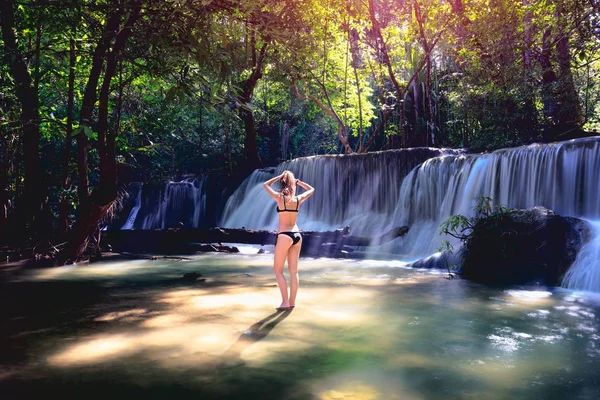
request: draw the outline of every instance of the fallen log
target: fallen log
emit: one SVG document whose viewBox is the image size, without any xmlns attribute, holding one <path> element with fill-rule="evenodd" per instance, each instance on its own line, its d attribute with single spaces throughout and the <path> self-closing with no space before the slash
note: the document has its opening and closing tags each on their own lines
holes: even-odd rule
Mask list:
<svg viewBox="0 0 600 400">
<path fill-rule="evenodd" d="M 110 251 L 127 251 L 157 253 L 193 253 L 202 248 L 197 243 L 236 243 L 266 245 L 274 245 L 276 240 L 276 231 L 222 228 L 174 228 L 159 230 L 108 230 L 102 232 L 102 244 L 110 246 Z M 302 254 L 312 256 L 336 256 L 351 252 L 355 246 L 367 246 L 371 244 L 382 244 L 404 235 L 408 231 L 408 227 L 404 226 L 392 229 L 379 236 L 371 237 L 361 237 L 349 235 L 349 227 L 330 231 L 302 231 L 303 241 Z"/>
</svg>

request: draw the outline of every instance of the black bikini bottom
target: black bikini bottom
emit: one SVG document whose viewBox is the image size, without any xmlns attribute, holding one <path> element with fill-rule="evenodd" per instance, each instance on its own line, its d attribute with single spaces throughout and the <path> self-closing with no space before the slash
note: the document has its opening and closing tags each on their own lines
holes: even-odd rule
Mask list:
<svg viewBox="0 0 600 400">
<path fill-rule="evenodd" d="M 286 235 L 290 237 L 293 241 L 293 245 L 296 245 L 302 238 L 301 234 L 299 232 L 295 232 L 288 231 L 284 232 L 280 232 L 276 235 Z"/>
</svg>

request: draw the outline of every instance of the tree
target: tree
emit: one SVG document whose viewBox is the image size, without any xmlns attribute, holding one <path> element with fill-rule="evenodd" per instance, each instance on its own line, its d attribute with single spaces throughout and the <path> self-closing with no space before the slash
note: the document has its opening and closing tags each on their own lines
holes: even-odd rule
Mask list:
<svg viewBox="0 0 600 400">
<path fill-rule="evenodd" d="M 87 247 L 89 238 L 98 228 L 98 224 L 113 206 L 117 196 L 117 180 L 115 142 L 118 132 L 109 132 L 108 125 L 108 101 L 111 81 L 116 71 L 117 59 L 132 31 L 133 27 L 140 15 L 141 1 L 137 0 L 120 6 L 117 0 L 112 3 L 116 7 L 107 16 L 103 32 L 97 44 L 93 54 L 92 64 L 83 98 L 80 116 L 80 129 L 77 136 L 78 150 L 78 172 L 79 216 L 74 236 L 70 245 L 68 255 L 72 261 L 77 261 Z M 100 163 L 100 181 L 93 191 L 89 194 L 88 166 L 88 141 L 92 131 L 92 114 L 97 98 L 97 88 L 105 61 L 106 65 L 99 97 L 98 114 L 98 151 Z"/>
<path fill-rule="evenodd" d="M 44 201 L 42 197 L 44 190 L 41 181 L 39 151 L 40 139 L 39 104 L 38 95 L 36 89 L 38 77 L 32 78 L 24 56 L 18 45 L 17 38 L 15 34 L 15 23 L 14 0 L 7 0 L 0 3 L 0 23 L 2 31 L 2 37 L 4 44 L 4 58 L 14 81 L 15 92 L 21 109 L 20 120 L 25 165 L 24 172 L 24 191 L 19 201 L 17 222 L 22 226 L 34 230 L 34 225 L 39 217 L 40 210 L 43 206 Z"/>
</svg>

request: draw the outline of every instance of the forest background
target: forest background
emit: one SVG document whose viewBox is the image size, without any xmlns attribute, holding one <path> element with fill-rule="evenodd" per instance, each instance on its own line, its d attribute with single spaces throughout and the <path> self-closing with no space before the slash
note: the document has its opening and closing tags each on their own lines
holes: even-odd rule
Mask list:
<svg viewBox="0 0 600 400">
<path fill-rule="evenodd" d="M 81 259 L 99 224 L 119 208 L 128 181 L 163 182 L 206 173 L 246 176 L 254 170 L 297 157 L 321 154 L 357 153 L 419 146 L 468 148 L 474 152 L 599 134 L 600 126 L 600 0 L 104 0 L 2 0 L 0 8 L 0 246 L 60 249 L 63 262 Z"/>
</svg>

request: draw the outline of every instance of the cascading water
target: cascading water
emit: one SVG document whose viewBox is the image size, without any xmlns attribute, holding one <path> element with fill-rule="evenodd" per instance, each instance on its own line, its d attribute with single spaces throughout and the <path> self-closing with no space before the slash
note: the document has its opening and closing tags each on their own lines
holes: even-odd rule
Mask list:
<svg viewBox="0 0 600 400">
<path fill-rule="evenodd" d="M 133 196 L 135 192 L 135 201 L 133 206 L 125 222 L 120 228 L 124 230 L 129 229 L 133 229 L 137 216 L 142 205 L 142 184 L 138 182 L 130 183 L 130 187 L 128 189 L 129 195 Z"/>
<path fill-rule="evenodd" d="M 562 215 L 589 218 L 600 218 L 600 142 L 598 137 L 544 145 L 534 145 L 510 149 L 499 150 L 492 153 L 442 157 L 428 160 L 412 171 L 405 179 L 401 188 L 401 199 L 391 219 L 395 225 L 409 225 L 411 229 L 403 241 L 394 241 L 389 249 L 395 253 L 423 256 L 436 250 L 441 240 L 438 234 L 440 224 L 453 214 L 472 215 L 476 197 L 483 195 L 491 197 L 493 205 L 502 205 L 512 208 L 527 208 L 535 206 L 544 206 Z"/>
<path fill-rule="evenodd" d="M 150 199 L 145 199 L 141 189 L 138 192 L 135 203 L 121 229 L 161 229 L 180 226 L 191 227 L 200 227 L 206 213 L 206 202 L 207 192 L 206 187 L 207 177 L 203 176 L 192 180 L 186 180 L 179 182 L 168 182 L 157 195 L 149 194 Z"/>
<path fill-rule="evenodd" d="M 589 221 L 593 229 L 591 240 L 586 244 L 582 248 L 578 254 L 576 259 L 563 279 L 562 286 L 573 289 L 600 292 L 600 219 L 593 221 Z"/>
<path fill-rule="evenodd" d="M 436 251 L 440 244 L 439 227 L 444 220 L 456 213 L 472 215 L 476 197 L 481 195 L 490 196 L 494 204 L 515 208 L 526 208 L 540 205 L 552 209 L 561 215 L 588 218 L 600 218 L 600 138 L 596 137 L 544 145 L 538 144 L 516 148 L 499 150 L 492 153 L 467 155 L 456 152 L 430 149 L 415 149 L 359 155 L 326 157 L 320 156 L 298 159 L 281 164 L 273 173 L 278 174 L 287 168 L 317 189 L 313 198 L 304 205 L 297 221 L 302 230 L 314 230 L 333 229 L 348 225 L 354 235 L 374 235 L 398 226 L 409 225 L 408 235 L 371 250 L 375 252 L 391 252 L 401 258 L 412 259 L 426 256 Z M 261 229 L 275 229 L 277 222 L 274 204 L 260 184 L 274 175 L 263 171 L 255 171 L 240 187 L 229 200 L 225 209 L 222 225 L 227 227 Z M 427 154 L 415 152 L 427 150 Z"/>
<path fill-rule="evenodd" d="M 297 221 L 303 230 L 327 230 L 349 225 L 352 233 L 357 234 L 376 230 L 385 224 L 399 199 L 399 184 L 412 169 L 427 159 L 445 154 L 458 154 L 459 151 L 422 148 L 353 155 L 316 156 L 297 159 L 280 164 L 274 171 L 275 176 L 286 170 L 292 170 L 296 177 L 316 187 L 316 194 L 304 205 Z M 272 177 L 273 173 L 258 169 L 239 187 L 226 204 L 221 225 L 225 227 L 257 229 L 277 229 L 277 216 L 274 203 L 263 188 L 262 183 Z"/>
</svg>

